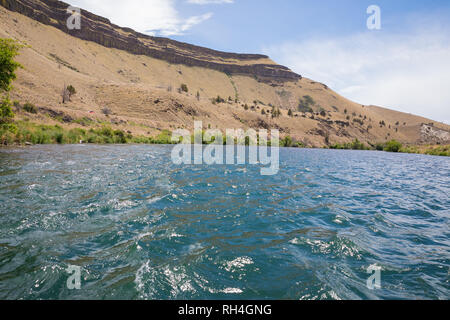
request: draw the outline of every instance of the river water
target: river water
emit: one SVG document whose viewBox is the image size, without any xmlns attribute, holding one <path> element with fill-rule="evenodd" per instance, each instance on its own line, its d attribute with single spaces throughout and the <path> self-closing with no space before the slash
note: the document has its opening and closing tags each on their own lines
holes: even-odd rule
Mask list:
<svg viewBox="0 0 450 320">
<path fill-rule="evenodd" d="M 258 165 L 172 165 L 170 146 L 123 146 L 69 145 L 65 146 L 35 146 L 28 148 L 0 149 L 0 299 L 421 299 L 450 299 L 450 159 L 430 156 L 360 151 L 280 149 L 280 172 L 273 176 L 262 176 Z M 80 267 L 80 289 L 68 289 L 69 266 Z M 378 274 L 367 272 L 370 266 L 379 268 L 378 287 L 369 290 L 367 279 Z"/>
</svg>

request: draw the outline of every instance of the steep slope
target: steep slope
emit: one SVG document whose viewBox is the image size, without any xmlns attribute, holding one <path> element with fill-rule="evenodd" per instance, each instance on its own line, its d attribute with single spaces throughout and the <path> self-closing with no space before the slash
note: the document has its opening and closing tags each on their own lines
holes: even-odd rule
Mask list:
<svg viewBox="0 0 450 320">
<path fill-rule="evenodd" d="M 446 143 L 450 126 L 423 118 L 373 106 L 361 106 L 342 97 L 323 84 L 296 75 L 295 80 L 240 71 L 226 72 L 208 64 L 194 66 L 189 62 L 174 63 L 164 55 L 156 57 L 146 54 L 135 54 L 128 50 L 108 47 L 93 41 L 84 40 L 69 34 L 52 25 L 44 24 L 24 15 L 0 7 L 0 37 L 17 39 L 26 43 L 30 46 L 22 50 L 19 60 L 25 68 L 19 71 L 12 98 L 24 102 L 30 101 L 42 109 L 37 115 L 18 112 L 18 117 L 25 118 L 38 122 L 59 123 L 65 114 L 64 126 L 75 126 L 109 123 L 113 126 L 139 134 L 153 134 L 164 129 L 186 128 L 192 129 L 194 119 L 203 121 L 205 127 L 220 128 L 278 128 L 284 136 L 288 135 L 309 146 L 319 147 L 328 144 L 348 142 L 356 138 L 367 143 L 383 142 L 393 138 L 412 144 L 433 142 Z M 175 51 L 186 46 L 197 61 L 224 61 L 231 66 L 252 65 L 271 65 L 278 70 L 285 70 L 264 56 L 227 54 L 175 42 L 179 46 Z M 16 1 L 2 0 L 4 6 L 17 10 L 17 6 L 29 3 L 43 6 L 50 3 L 61 7 L 61 1 Z M 65 84 L 71 84 L 78 90 L 70 103 L 62 104 L 60 95 Z M 281 116 L 273 119 L 269 114 L 273 106 L 281 109 Z M 218 95 L 226 99 L 226 103 L 211 103 Z M 46 11 L 42 10 L 37 13 L 39 21 L 45 20 Z M 189 93 L 179 92 L 180 84 L 187 84 Z M 306 97 L 311 97 L 312 102 L 305 108 Z M 101 111 L 105 109 L 111 110 L 112 115 L 106 115 Z M 424 127 L 433 122 L 431 133 Z M 108 24 L 115 30 L 125 30 Z M 293 111 L 292 117 L 287 114 L 289 109 Z M 129 30 L 129 37 L 133 37 L 133 33 Z"/>
<path fill-rule="evenodd" d="M 237 74 L 250 75 L 266 81 L 282 81 L 297 80 L 301 77 L 283 66 L 277 65 L 266 56 L 253 54 L 240 54 L 221 52 L 184 43 L 165 38 L 148 36 L 127 28 L 123 28 L 113 24 L 107 19 L 81 9 L 82 28 L 70 30 L 67 27 L 67 20 L 70 15 L 66 12 L 69 4 L 55 0 L 2 0 L 2 5 L 9 10 L 15 11 L 32 18 L 44 24 L 50 25 L 77 38 L 95 42 L 101 45 L 126 51 L 133 54 L 145 55 L 172 63 L 189 66 L 204 67 L 220 71 L 229 74 Z"/>
</svg>

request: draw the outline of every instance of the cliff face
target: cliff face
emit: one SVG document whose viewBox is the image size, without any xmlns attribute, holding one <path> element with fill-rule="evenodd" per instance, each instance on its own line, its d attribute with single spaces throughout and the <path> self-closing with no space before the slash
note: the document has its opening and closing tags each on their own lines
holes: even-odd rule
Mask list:
<svg viewBox="0 0 450 320">
<path fill-rule="evenodd" d="M 113 24 L 107 19 L 81 9 L 81 30 L 69 30 L 66 25 L 69 15 L 66 10 L 70 4 L 55 0 L 0 0 L 1 5 L 8 9 L 19 13 L 45 24 L 55 27 L 64 32 L 81 39 L 95 42 L 106 47 L 119 49 L 134 54 L 145 55 L 172 63 L 195 67 L 202 67 L 220 71 L 228 74 L 252 76 L 263 82 L 282 82 L 298 80 L 302 77 L 283 66 L 273 63 L 267 56 L 250 54 L 236 54 L 217 51 L 180 42 L 165 38 L 148 36 L 127 28 L 123 28 Z"/>
</svg>

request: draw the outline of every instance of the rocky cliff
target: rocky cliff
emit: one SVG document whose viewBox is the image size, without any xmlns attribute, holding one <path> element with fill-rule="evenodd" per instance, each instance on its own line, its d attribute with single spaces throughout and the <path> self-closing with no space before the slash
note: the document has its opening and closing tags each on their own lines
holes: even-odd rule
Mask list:
<svg viewBox="0 0 450 320">
<path fill-rule="evenodd" d="M 220 71 L 228 74 L 252 76 L 263 82 L 276 82 L 297 81 L 302 77 L 285 67 L 275 64 L 267 56 L 251 54 L 240 54 L 221 52 L 172 40 L 167 38 L 154 37 L 139 33 L 131 29 L 120 27 L 111 23 L 108 19 L 93 14 L 85 10 L 81 10 L 81 30 L 68 30 L 67 21 L 70 15 L 67 11 L 69 4 L 55 0 L 0 0 L 1 5 L 8 9 L 22 14 L 47 25 L 53 26 L 64 32 L 81 39 L 95 42 L 106 47 L 119 49 L 134 54 L 145 55 L 172 63 L 195 67 L 202 67 Z"/>
</svg>

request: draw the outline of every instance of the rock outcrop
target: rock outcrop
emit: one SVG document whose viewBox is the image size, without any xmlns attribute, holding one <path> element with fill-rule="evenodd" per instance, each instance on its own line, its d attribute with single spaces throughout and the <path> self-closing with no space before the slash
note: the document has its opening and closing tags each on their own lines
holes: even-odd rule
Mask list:
<svg viewBox="0 0 450 320">
<path fill-rule="evenodd" d="M 202 67 L 217 70 L 229 74 L 250 76 L 266 82 L 283 82 L 300 80 L 301 76 L 293 72 L 286 67 L 275 64 L 266 56 L 253 54 L 240 54 L 221 52 L 160 37 L 154 37 L 139 33 L 129 28 L 120 27 L 113 24 L 107 19 L 81 9 L 81 30 L 69 30 L 67 26 L 67 19 L 71 16 L 67 11 L 69 4 L 55 0 L 0 0 L 1 5 L 10 10 L 20 13 L 44 24 L 52 26 L 75 37 L 100 44 L 106 47 L 123 50 L 133 54 L 145 55 L 172 63 L 196 67 Z"/>
<path fill-rule="evenodd" d="M 450 132 L 446 130 L 440 129 L 435 127 L 433 123 L 429 123 L 431 124 L 422 124 L 420 131 L 421 138 L 421 142 L 423 143 L 427 143 L 448 144 L 450 141 Z"/>
</svg>

